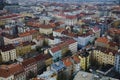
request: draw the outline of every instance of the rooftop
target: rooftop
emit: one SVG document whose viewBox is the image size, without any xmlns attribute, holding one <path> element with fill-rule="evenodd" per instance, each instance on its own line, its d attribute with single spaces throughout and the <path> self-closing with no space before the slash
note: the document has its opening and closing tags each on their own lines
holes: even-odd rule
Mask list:
<svg viewBox="0 0 120 80">
<path fill-rule="evenodd" d="M 62 61 L 58 61 L 58 62 L 52 64 L 51 67 L 58 72 L 59 71 L 65 68 L 65 66 Z"/>
<path fill-rule="evenodd" d="M 23 66 L 26 67 L 36 63 L 36 60 L 33 58 L 27 58 L 29 59 L 25 59 L 22 63 Z"/>
<path fill-rule="evenodd" d="M 24 71 L 23 67 L 21 66 L 23 65 L 17 64 L 12 64 L 10 65 L 1 65 L 0 68 L 0 77 L 2 77 L 6 78 L 12 75 L 16 75 Z"/>
<path fill-rule="evenodd" d="M 114 78 L 104 76 L 100 77 L 97 75 L 91 73 L 80 71 L 79 71 L 76 76 L 75 76 L 73 80 L 119 80 Z"/>
<path fill-rule="evenodd" d="M 1 52 L 9 51 L 13 49 L 15 49 L 15 48 L 12 44 L 8 44 L 8 45 L 1 46 L 0 49 L 1 50 L 3 51 Z"/>
<path fill-rule="evenodd" d="M 66 67 L 70 67 L 72 64 L 70 57 L 65 57 L 67 58 L 63 58 L 62 60 L 64 64 Z"/>
<path fill-rule="evenodd" d="M 56 47 L 51 48 L 52 53 L 54 53 L 61 50 L 60 49 L 58 46 L 54 46 Z"/>
</svg>

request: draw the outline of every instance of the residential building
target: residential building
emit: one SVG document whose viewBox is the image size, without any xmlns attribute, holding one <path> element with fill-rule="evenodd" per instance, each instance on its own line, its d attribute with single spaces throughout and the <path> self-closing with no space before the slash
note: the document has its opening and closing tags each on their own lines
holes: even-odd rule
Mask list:
<svg viewBox="0 0 120 80">
<path fill-rule="evenodd" d="M 37 76 L 37 78 L 43 79 L 46 80 L 57 80 L 57 75 L 54 71 L 50 70 L 43 72 L 42 74 Z"/>
<path fill-rule="evenodd" d="M 65 69 L 65 66 L 63 62 L 62 61 L 58 61 L 58 62 L 51 64 L 51 70 L 55 71 L 57 74 Z"/>
<path fill-rule="evenodd" d="M 46 71 L 46 66 L 45 61 L 44 57 L 45 59 L 45 55 L 41 53 L 37 56 L 35 57 L 34 57 L 37 62 L 37 74 L 40 74 L 44 72 L 42 71 Z"/>
<path fill-rule="evenodd" d="M 54 47 L 49 50 L 49 51 L 53 58 L 54 63 L 55 62 L 58 61 L 62 58 L 62 53 L 61 49 L 57 46 Z"/>
<path fill-rule="evenodd" d="M 48 53 L 46 55 L 44 52 L 45 56 L 44 54 L 45 58 L 44 56 L 45 60 L 46 67 L 50 66 L 53 62 L 52 56 Z"/>
<path fill-rule="evenodd" d="M 119 80 L 114 78 L 103 76 L 100 77 L 99 75 L 86 72 L 82 71 L 79 71 L 76 76 L 75 76 L 73 80 L 80 80 L 78 79 L 83 80 L 97 80 L 95 79 L 100 80 Z"/>
<path fill-rule="evenodd" d="M 65 18 L 65 24 L 68 25 L 76 25 L 77 23 L 77 17 L 74 15 L 66 15 Z"/>
<path fill-rule="evenodd" d="M 67 45 L 68 43 L 69 50 L 73 53 L 77 52 L 78 48 L 78 42 L 73 39 L 68 39 L 70 40 L 66 40 Z"/>
<path fill-rule="evenodd" d="M 64 43 L 66 42 L 62 42 L 57 45 L 61 50 L 62 52 L 62 57 L 64 57 L 66 53 L 69 49 L 68 44 Z"/>
<path fill-rule="evenodd" d="M 16 50 L 14 46 L 11 44 L 7 44 L 9 45 L 1 46 L 0 51 L 1 49 L 0 53 L 2 57 L 2 62 L 7 62 L 11 60 L 13 61 L 17 58 L 16 54 Z"/>
<path fill-rule="evenodd" d="M 95 35 L 95 38 L 99 38 L 100 36 L 100 32 L 101 32 L 100 28 L 99 28 L 96 26 L 95 25 L 92 29 Z"/>
<path fill-rule="evenodd" d="M 39 30 L 40 33 L 43 34 L 48 35 L 53 33 L 53 27 L 50 25 L 40 25 Z"/>
<path fill-rule="evenodd" d="M 115 61 L 114 66 L 116 71 L 120 73 L 120 54 L 119 53 L 115 55 Z"/>
<path fill-rule="evenodd" d="M 12 20 L 16 19 L 16 21 L 21 21 L 25 18 L 18 14 L 7 14 L 3 16 L 0 16 L 0 23 L 1 25 L 5 25 L 6 23 L 11 21 Z"/>
<path fill-rule="evenodd" d="M 78 55 L 76 55 L 78 54 L 74 55 L 70 58 L 72 58 L 73 66 L 73 73 L 77 73 L 81 68 L 80 67 L 80 61 L 81 61 Z"/>
<path fill-rule="evenodd" d="M 52 36 L 48 38 L 48 45 L 51 46 L 52 46 L 61 42 L 62 41 L 58 38 L 56 38 Z"/>
<path fill-rule="evenodd" d="M 37 74 L 37 63 L 35 59 L 33 58 L 27 58 L 29 59 L 25 59 L 22 63 L 25 73 L 26 77 L 26 79 L 29 79 L 30 76 L 29 75 L 30 73 L 34 73 L 34 76 L 38 75 Z"/>
<path fill-rule="evenodd" d="M 108 30 L 108 34 L 112 37 L 114 42 L 117 42 L 120 47 L 120 35 L 119 37 L 120 33 L 120 29 L 118 28 L 111 28 Z M 118 22 L 119 22 L 119 21 L 118 20 Z"/>
<path fill-rule="evenodd" d="M 39 37 L 38 35 L 36 39 L 32 39 L 34 40 L 32 41 L 36 43 L 36 46 L 43 46 L 43 43 L 45 39 L 43 36 L 39 35 Z"/>
<path fill-rule="evenodd" d="M 21 64 L 18 64 L 14 63 L 16 64 L 5 65 L 1 65 L 0 68 L 1 73 L 0 74 L 0 80 L 26 80 L 26 78 L 24 70 Z"/>
<path fill-rule="evenodd" d="M 6 34 L 2 35 L 4 36 L 4 41 L 5 45 L 10 44 L 18 45 L 19 44 L 23 41 L 22 40 L 20 37 L 12 35 Z"/>
<path fill-rule="evenodd" d="M 22 32 L 24 33 L 20 33 L 18 34 L 20 38 L 21 38 L 23 42 L 30 41 L 32 41 L 33 37 L 32 39 L 32 34 L 29 32 Z"/>
<path fill-rule="evenodd" d="M 64 64 L 66 68 L 64 72 L 66 77 L 65 76 L 65 80 L 70 80 L 71 77 L 73 72 L 73 64 L 71 60 L 71 57 L 66 57 L 62 59 L 63 63 Z"/>
<path fill-rule="evenodd" d="M 97 63 L 101 65 L 106 64 L 114 65 L 115 59 L 115 54 L 119 53 L 118 52 L 117 50 L 114 50 L 106 48 L 101 47 L 97 47 L 94 51 L 93 49 L 93 53 L 91 53 L 93 56 L 93 60 L 97 62 Z"/>
<path fill-rule="evenodd" d="M 83 52 L 78 52 L 79 57 L 80 61 L 80 68 L 83 70 L 87 70 L 89 68 L 90 64 L 90 54 L 86 51 L 81 51 Z"/>
<path fill-rule="evenodd" d="M 60 28 L 58 29 L 57 29 L 53 31 L 53 35 L 54 37 L 59 36 L 57 37 L 62 37 L 63 30 L 64 31 L 66 30 L 64 28 Z"/>
<path fill-rule="evenodd" d="M 39 31 L 35 30 L 29 30 L 31 31 L 27 31 L 32 35 L 32 39 L 36 39 L 39 35 Z"/>
<path fill-rule="evenodd" d="M 27 41 L 26 42 L 22 42 L 22 43 L 14 47 L 16 47 L 16 52 L 17 56 L 21 56 L 28 53 L 32 50 L 31 47 L 31 45 L 32 47 L 31 42 Z"/>
<path fill-rule="evenodd" d="M 95 42 L 95 46 L 97 47 L 98 46 L 108 48 L 114 50 L 118 50 L 118 44 L 117 43 L 112 41 L 106 37 L 102 37 L 98 38 Z"/>
</svg>

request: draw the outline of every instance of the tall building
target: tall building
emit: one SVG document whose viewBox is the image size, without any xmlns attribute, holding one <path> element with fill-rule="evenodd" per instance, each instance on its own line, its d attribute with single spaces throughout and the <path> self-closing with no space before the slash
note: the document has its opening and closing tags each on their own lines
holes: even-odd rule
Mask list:
<svg viewBox="0 0 120 80">
<path fill-rule="evenodd" d="M 114 66 L 116 71 L 120 73 L 120 54 L 116 54 L 115 58 L 115 62 Z"/>
<path fill-rule="evenodd" d="M 90 63 L 90 59 L 89 61 L 90 56 L 88 52 L 86 51 L 85 51 L 78 53 L 79 55 L 80 61 L 80 65 L 81 69 L 86 71 L 89 67 Z"/>
</svg>

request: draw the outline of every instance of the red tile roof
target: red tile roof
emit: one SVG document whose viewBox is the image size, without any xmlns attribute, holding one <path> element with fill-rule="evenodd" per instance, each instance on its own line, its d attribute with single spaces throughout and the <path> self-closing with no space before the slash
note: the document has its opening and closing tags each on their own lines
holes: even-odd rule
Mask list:
<svg viewBox="0 0 120 80">
<path fill-rule="evenodd" d="M 34 57 L 36 61 L 39 61 L 44 60 L 44 54 L 40 53 L 40 55 L 39 55 L 35 57 Z"/>
<path fill-rule="evenodd" d="M 10 14 L 8 15 L 0 16 L 0 20 L 5 19 L 13 18 L 22 17 L 18 14 Z"/>
<path fill-rule="evenodd" d="M 78 55 L 73 55 L 72 58 L 73 59 L 75 63 L 80 63 L 80 57 L 79 59 Z"/>
<path fill-rule="evenodd" d="M 61 49 L 57 46 L 56 46 L 52 48 L 51 47 L 51 51 L 54 53 L 60 50 Z"/>
<path fill-rule="evenodd" d="M 74 39 L 70 39 L 65 42 L 69 45 L 70 44 L 72 44 L 76 42 Z"/>
<path fill-rule="evenodd" d="M 29 36 L 31 34 L 28 32 L 25 32 L 18 34 L 20 38 L 21 37 Z"/>
<path fill-rule="evenodd" d="M 16 48 L 11 44 L 7 44 L 9 45 L 2 46 L 1 45 L 0 50 L 2 50 L 2 52 L 8 51 Z"/>
<path fill-rule="evenodd" d="M 105 44 L 109 42 L 109 40 L 105 37 L 101 37 L 97 39 L 96 42 L 98 42 L 105 43 Z"/>
<path fill-rule="evenodd" d="M 111 51 L 114 56 L 116 56 L 114 55 L 118 53 L 118 51 L 117 50 L 113 50 L 108 48 L 98 47 L 96 47 L 96 50 L 101 50 L 99 51 L 106 53 L 104 54 L 109 54 Z"/>
<path fill-rule="evenodd" d="M 61 33 L 66 30 L 64 28 L 60 28 L 56 30 L 53 31 Z"/>
<path fill-rule="evenodd" d="M 25 60 L 22 62 L 22 65 L 25 67 L 35 64 L 36 64 L 36 60 L 34 58 L 30 58 Z"/>
<path fill-rule="evenodd" d="M 18 34 L 20 37 L 28 36 L 34 34 L 35 34 L 39 31 L 35 30 L 31 30 L 29 31 L 28 31 Z"/>
<path fill-rule="evenodd" d="M 70 59 L 70 57 L 65 57 L 67 58 L 63 58 L 62 60 L 65 66 L 68 67 L 72 65 L 72 63 Z"/>
<path fill-rule="evenodd" d="M 23 65 L 17 64 L 13 64 L 9 65 L 1 65 L 0 68 L 0 77 L 2 77 L 6 78 L 12 75 L 16 75 L 20 73 L 24 72 L 24 70 L 22 66 Z"/>
<path fill-rule="evenodd" d="M 114 28 L 110 28 L 109 31 L 110 33 L 115 34 L 119 34 L 120 36 L 120 29 Z"/>
</svg>

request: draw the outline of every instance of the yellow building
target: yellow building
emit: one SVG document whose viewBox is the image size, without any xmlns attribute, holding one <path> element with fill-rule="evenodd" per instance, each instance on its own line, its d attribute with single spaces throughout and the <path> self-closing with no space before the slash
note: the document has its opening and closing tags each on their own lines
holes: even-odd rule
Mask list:
<svg viewBox="0 0 120 80">
<path fill-rule="evenodd" d="M 29 17 L 33 17 L 35 16 L 31 13 L 24 12 L 20 13 L 23 17 L 28 16 Z"/>
<path fill-rule="evenodd" d="M 98 64 L 102 65 L 103 64 L 109 64 L 114 65 L 115 57 L 116 52 L 117 54 L 117 50 L 113 50 L 105 48 L 99 47 L 97 47 L 95 51 L 94 49 L 92 53 L 90 53 L 94 56 L 92 56 L 93 60 L 94 60 L 98 62 Z"/>
<path fill-rule="evenodd" d="M 16 47 L 16 50 L 17 56 L 23 55 L 31 51 L 31 43 L 29 42 L 23 42 L 22 44 Z"/>
<path fill-rule="evenodd" d="M 89 60 L 90 56 L 88 52 L 83 52 L 81 53 L 81 52 L 77 54 L 79 54 L 80 62 L 80 68 L 83 70 L 87 70 L 89 68 L 90 62 L 90 58 Z"/>
<path fill-rule="evenodd" d="M 0 20 L 0 26 L 3 25 L 5 25 L 5 20 Z"/>
</svg>

